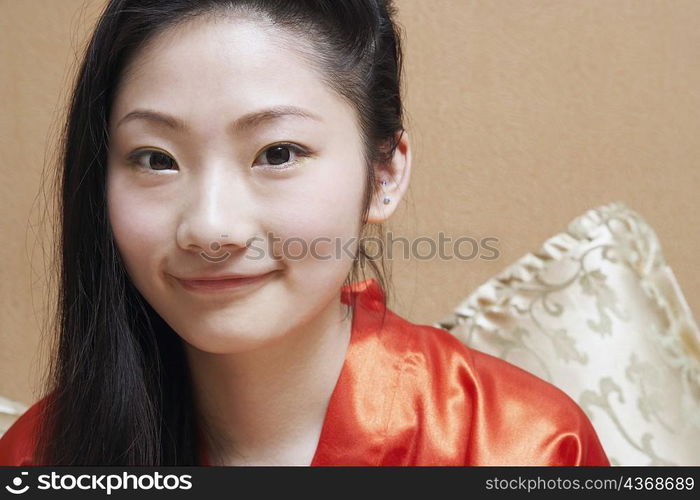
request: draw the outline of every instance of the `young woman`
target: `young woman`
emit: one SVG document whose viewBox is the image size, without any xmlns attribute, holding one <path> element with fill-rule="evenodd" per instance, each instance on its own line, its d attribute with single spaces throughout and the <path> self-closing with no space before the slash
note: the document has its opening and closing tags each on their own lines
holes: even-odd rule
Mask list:
<svg viewBox="0 0 700 500">
<path fill-rule="evenodd" d="M 557 388 L 501 360 L 468 348 L 442 329 L 410 323 L 387 309 L 385 269 L 371 259 L 359 239 L 391 217 L 409 184 L 412 154 L 402 118 L 400 36 L 389 0 L 111 0 L 99 21 L 78 74 L 66 127 L 61 172 L 60 294 L 56 349 L 45 394 L 0 439 L 0 465 L 281 465 L 610 465 L 590 422 L 577 404 Z M 358 279 L 365 265 L 372 265 L 376 278 Z"/>
</svg>

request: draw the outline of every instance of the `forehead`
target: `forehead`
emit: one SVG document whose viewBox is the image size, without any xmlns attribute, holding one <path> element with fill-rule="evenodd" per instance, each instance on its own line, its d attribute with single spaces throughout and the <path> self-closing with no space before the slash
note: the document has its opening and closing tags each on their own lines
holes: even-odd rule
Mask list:
<svg viewBox="0 0 700 500">
<path fill-rule="evenodd" d="M 125 70 L 114 100 L 111 124 L 132 109 L 140 107 L 163 110 L 186 117 L 192 121 L 213 126 L 212 118 L 239 116 L 256 109 L 281 105 L 291 105 L 305 108 L 316 114 L 332 118 L 354 113 L 353 109 L 325 83 L 318 68 L 310 62 L 309 57 L 313 57 L 308 41 L 302 37 L 272 26 L 263 20 L 236 16 L 214 18 L 209 16 L 190 20 L 168 29 L 156 36 L 137 52 Z"/>
</svg>

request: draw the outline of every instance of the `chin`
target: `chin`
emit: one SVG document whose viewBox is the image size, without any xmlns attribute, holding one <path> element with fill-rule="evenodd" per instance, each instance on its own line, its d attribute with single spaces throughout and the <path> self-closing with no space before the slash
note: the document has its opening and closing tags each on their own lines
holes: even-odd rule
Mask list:
<svg viewBox="0 0 700 500">
<path fill-rule="evenodd" d="M 231 333 L 223 334 L 207 334 L 200 331 L 195 338 L 180 336 L 185 343 L 202 352 L 213 354 L 234 354 L 248 352 L 261 348 L 276 341 L 276 337 L 271 337 L 267 338 L 258 336 L 254 337 L 241 335 L 239 336 Z"/>
</svg>

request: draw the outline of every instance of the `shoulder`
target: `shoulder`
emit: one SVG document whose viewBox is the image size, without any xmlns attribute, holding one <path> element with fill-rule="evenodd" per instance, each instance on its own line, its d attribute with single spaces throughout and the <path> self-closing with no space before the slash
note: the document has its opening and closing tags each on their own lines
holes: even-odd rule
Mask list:
<svg viewBox="0 0 700 500">
<path fill-rule="evenodd" d="M 37 440 L 37 435 L 39 430 L 39 426 L 46 403 L 46 398 L 42 398 L 27 409 L 10 427 L 0 438 L 0 466 L 19 466 L 34 465 L 34 450 Z"/>
<path fill-rule="evenodd" d="M 587 464 L 610 465 L 590 421 L 578 404 L 558 387 L 506 361 L 469 347 L 447 331 L 433 326 L 415 324 L 399 318 L 397 323 L 404 339 L 403 348 L 411 366 L 402 374 L 403 384 L 417 398 L 432 405 L 434 414 L 440 414 L 443 422 L 449 422 L 452 417 L 470 425 L 461 427 L 463 435 L 453 439 L 464 439 L 469 445 L 463 449 L 468 463 L 490 465 L 582 465 Z"/>
</svg>

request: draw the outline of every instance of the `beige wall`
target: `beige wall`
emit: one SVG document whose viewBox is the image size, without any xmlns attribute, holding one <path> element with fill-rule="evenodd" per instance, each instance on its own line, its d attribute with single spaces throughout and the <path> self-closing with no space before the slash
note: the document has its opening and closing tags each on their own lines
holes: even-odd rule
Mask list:
<svg viewBox="0 0 700 500">
<path fill-rule="evenodd" d="M 623 201 L 646 218 L 657 231 L 667 257 L 697 317 L 700 310 L 700 277 L 696 271 L 696 257 L 700 252 L 700 202 L 697 195 L 700 179 L 700 4 L 695 0 L 586 0 L 488 1 L 448 0 L 399 0 L 400 20 L 406 30 L 406 104 L 414 158 L 411 192 L 390 225 L 394 233 L 410 239 L 442 232 L 449 236 L 498 237 L 500 256 L 496 261 L 394 261 L 394 279 L 399 297 L 391 304 L 395 311 L 418 323 L 430 323 L 442 317 L 473 289 L 565 227 L 570 220 L 589 209 L 613 201 Z M 50 156 L 77 54 L 103 0 L 0 0 L 0 95 L 4 110 L 0 117 L 2 236 L 0 290 L 0 394 L 28 403 L 34 401 L 43 360 L 38 354 L 40 328 L 44 319 L 42 249 L 28 224 L 42 214 L 37 199 L 45 156 Z"/>
</svg>

